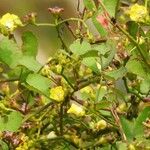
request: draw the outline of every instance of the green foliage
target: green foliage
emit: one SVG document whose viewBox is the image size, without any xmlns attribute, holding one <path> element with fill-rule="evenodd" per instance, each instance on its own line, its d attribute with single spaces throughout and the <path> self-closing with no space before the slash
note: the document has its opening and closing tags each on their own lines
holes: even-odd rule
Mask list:
<svg viewBox="0 0 150 150">
<path fill-rule="evenodd" d="M 0 140 L 0 148 L 3 150 L 9 150 L 9 147 L 8 146 L 4 141 Z"/>
<path fill-rule="evenodd" d="M 133 21 L 128 21 L 130 22 L 127 22 L 128 31 L 131 36 L 134 36 L 132 37 L 136 39 L 138 33 L 139 27 L 137 23 Z"/>
<path fill-rule="evenodd" d="M 80 39 L 79 39 L 75 41 L 74 42 L 70 47 L 71 51 L 75 54 L 78 55 L 82 55 L 86 53 L 90 50 L 91 50 L 91 45 L 86 41 L 80 41 Z"/>
<path fill-rule="evenodd" d="M 125 67 L 121 67 L 121 68 L 108 72 L 105 73 L 105 75 L 115 80 L 117 80 L 123 77 L 127 72 L 126 68 Z"/>
<path fill-rule="evenodd" d="M 106 9 L 111 17 L 116 17 L 116 13 L 117 13 L 120 0 L 113 0 L 109 1 L 103 0 L 102 1 Z"/>
<path fill-rule="evenodd" d="M 34 57 L 30 56 L 26 56 L 26 55 L 22 57 L 19 62 L 19 65 L 21 65 L 25 67 L 31 71 L 36 72 L 38 72 L 42 66 L 39 62 L 34 59 Z"/>
<path fill-rule="evenodd" d="M 94 15 L 92 19 L 93 23 L 95 26 L 97 30 L 100 34 L 102 36 L 106 36 L 108 33 L 106 29 L 104 28 L 103 27 L 97 20 L 97 16 L 99 13 L 100 12 L 96 13 L 95 17 Z"/>
<path fill-rule="evenodd" d="M 22 48 L 23 54 L 29 56 L 33 56 L 35 59 L 38 51 L 38 42 L 36 37 L 32 32 L 28 31 L 26 32 L 24 32 L 22 36 L 22 39 L 23 43 Z"/>
<path fill-rule="evenodd" d="M 22 117 L 21 113 L 20 113 L 16 111 L 12 111 L 14 112 L 9 112 L 11 113 L 6 116 L 0 118 L 0 131 L 10 131 L 15 132 L 19 129 L 22 122 Z"/>
<path fill-rule="evenodd" d="M 146 5 L 136 3 L 136 4 L 119 0 L 102 0 L 98 2 L 91 0 L 83 0 L 84 9 L 80 9 L 80 0 L 78 3 L 77 13 L 79 14 L 77 18 L 67 18 L 65 21 L 61 15 L 63 8 L 49 8 L 50 15 L 54 16 L 54 23 L 38 23 L 33 12 L 26 16 L 26 22 L 22 23 L 18 16 L 11 14 L 4 15 L 0 20 L 0 33 L 3 34 L 0 41 L 0 133 L 0 149 L 6 150 L 11 149 L 21 150 L 36 149 L 40 150 L 59 149 L 87 149 L 106 150 L 110 149 L 115 150 L 149 149 L 150 127 L 150 63 L 149 59 L 150 49 L 150 17 L 147 10 Z M 38 51 L 38 41 L 36 36 L 32 32 L 28 31 L 23 32 L 22 37 L 22 47 L 16 40 L 13 32 L 20 26 L 24 26 L 24 30 L 29 23 L 38 28 L 40 26 L 56 27 L 59 39 L 62 45 L 55 54 L 49 57 L 45 64 L 40 64 L 36 58 Z M 63 24 L 70 31 L 69 38 L 74 40 L 70 43 L 66 43 L 63 37 L 62 31 Z M 87 22 L 93 23 L 93 24 L 99 32 L 93 33 Z"/>
<path fill-rule="evenodd" d="M 27 84 L 33 88 L 36 90 L 34 91 L 40 92 L 40 93 L 49 97 L 49 89 L 51 81 L 48 79 L 44 77 L 39 74 L 29 74 L 26 79 Z"/>
<path fill-rule="evenodd" d="M 149 119 L 150 115 L 150 107 L 145 107 L 147 108 L 143 108 L 145 109 L 140 113 L 135 122 L 134 129 L 133 131 L 136 137 L 141 136 L 145 135 L 144 134 L 144 129 L 143 122 L 145 122 L 148 117 Z"/>
<path fill-rule="evenodd" d="M 11 68 L 13 68 L 17 66 L 19 61 L 21 57 L 22 56 L 20 51 L 19 50 L 18 46 L 17 45 L 14 41 L 10 40 L 7 38 L 3 38 L 0 42 L 0 61 L 6 64 Z"/>
<path fill-rule="evenodd" d="M 84 2 L 83 0 L 84 4 L 86 7 L 87 8 L 91 11 L 97 10 L 96 9 L 96 7 L 94 1 L 90 0 L 84 0 Z"/>
</svg>

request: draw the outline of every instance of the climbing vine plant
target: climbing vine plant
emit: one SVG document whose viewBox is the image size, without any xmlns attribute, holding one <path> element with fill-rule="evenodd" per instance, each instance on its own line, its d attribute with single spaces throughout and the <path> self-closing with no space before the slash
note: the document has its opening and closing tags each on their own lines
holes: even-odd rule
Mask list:
<svg viewBox="0 0 150 150">
<path fill-rule="evenodd" d="M 1 35 L 0 46 L 0 144 L 0 149 L 5 150 L 38 150 L 61 149 L 65 150 L 80 149 L 125 150 L 150 149 L 149 139 L 150 135 L 150 57 L 150 18 L 149 13 L 150 0 L 141 1 L 135 0 L 130 1 L 116 0 L 100 0 L 96 2 L 93 0 L 77 0 L 77 17 L 64 19 L 63 14 L 64 9 L 58 7 L 48 8 L 49 13 L 54 17 L 54 22 L 43 23 L 37 22 L 36 17 L 39 17 L 34 12 L 27 15 L 22 19 L 16 15 L 8 13 L 3 15 L 0 19 L 0 31 Z M 29 24 L 40 30 L 39 26 L 55 28 L 62 46 L 52 57 L 51 55 L 44 65 L 40 64 L 36 58 L 38 50 L 38 41 L 35 35 L 32 31 L 26 31 L 21 35 L 22 41 L 22 45 L 20 46 L 14 36 L 14 30 L 25 28 Z M 67 28 L 74 40 L 72 43 L 66 44 L 61 29 L 63 27 Z M 92 22 L 93 26 L 97 30 L 96 34 L 91 31 L 86 21 Z M 84 5 L 83 10 L 79 7 L 82 2 Z"/>
</svg>

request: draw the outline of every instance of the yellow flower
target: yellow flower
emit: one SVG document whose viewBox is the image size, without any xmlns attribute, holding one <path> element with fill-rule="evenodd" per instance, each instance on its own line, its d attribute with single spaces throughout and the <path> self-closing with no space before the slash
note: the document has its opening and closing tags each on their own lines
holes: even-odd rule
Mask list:
<svg viewBox="0 0 150 150">
<path fill-rule="evenodd" d="M 6 34 L 6 35 L 12 32 L 19 26 L 23 26 L 23 25 L 19 17 L 13 14 L 8 13 L 4 15 L 3 15 L 1 19 L 0 20 L 0 25 L 1 33 Z"/>
<path fill-rule="evenodd" d="M 84 116 L 85 115 L 85 111 L 82 106 L 80 106 L 76 104 L 72 104 L 70 108 L 68 109 L 67 113 L 70 113 L 75 115 L 79 117 Z"/>
<path fill-rule="evenodd" d="M 62 86 L 58 86 L 54 88 L 51 88 L 50 93 L 50 98 L 54 99 L 55 101 L 60 102 L 64 101 L 65 93 Z"/>
<path fill-rule="evenodd" d="M 82 92 L 80 93 L 85 93 L 89 94 L 93 93 L 93 91 L 92 87 L 88 86 L 85 87 L 80 90 Z"/>
<path fill-rule="evenodd" d="M 107 124 L 105 120 L 102 119 L 96 123 L 96 127 L 95 125 L 96 130 L 104 130 L 106 128 Z"/>
<path fill-rule="evenodd" d="M 129 10 L 128 9 L 127 13 L 130 17 L 132 21 L 140 22 L 144 22 L 148 20 L 149 16 L 148 14 L 148 10 L 146 9 L 147 8 L 141 5 L 136 4 L 132 6 L 131 6 Z"/>
</svg>

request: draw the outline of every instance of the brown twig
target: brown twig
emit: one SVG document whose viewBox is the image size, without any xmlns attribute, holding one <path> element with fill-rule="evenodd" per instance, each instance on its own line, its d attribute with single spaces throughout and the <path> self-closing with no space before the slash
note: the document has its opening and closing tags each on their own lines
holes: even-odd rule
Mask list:
<svg viewBox="0 0 150 150">
<path fill-rule="evenodd" d="M 20 79 L 8 79 L 4 80 L 0 80 L 0 83 L 11 82 L 18 81 Z"/>
<path fill-rule="evenodd" d="M 127 139 L 122 127 L 119 116 L 118 115 L 114 106 L 112 109 L 111 107 L 111 112 L 116 122 L 116 123 L 119 127 L 120 133 L 122 137 L 122 139 L 123 141 L 127 141 Z"/>
</svg>

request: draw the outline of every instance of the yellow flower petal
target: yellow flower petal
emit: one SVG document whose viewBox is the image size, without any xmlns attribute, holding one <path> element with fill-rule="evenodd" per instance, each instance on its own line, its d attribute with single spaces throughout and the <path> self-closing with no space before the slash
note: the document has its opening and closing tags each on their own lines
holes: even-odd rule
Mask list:
<svg viewBox="0 0 150 150">
<path fill-rule="evenodd" d="M 102 119 L 96 123 L 96 128 L 95 126 L 96 130 L 102 130 L 106 128 L 107 124 L 105 120 Z"/>
<path fill-rule="evenodd" d="M 63 86 L 58 86 L 56 87 L 51 89 L 50 92 L 50 98 L 54 99 L 55 101 L 60 102 L 64 101 L 65 93 L 62 87 Z"/>
<path fill-rule="evenodd" d="M 67 113 L 70 113 L 80 117 L 85 115 L 85 111 L 82 106 L 76 105 L 77 104 L 72 104 L 70 108 L 68 109 Z"/>
<path fill-rule="evenodd" d="M 4 34 L 8 34 L 8 33 L 13 31 L 19 26 L 23 26 L 23 25 L 19 17 L 13 14 L 8 13 L 4 15 L 3 15 L 1 19 L 0 20 L 0 28 L 2 33 Z"/>
<path fill-rule="evenodd" d="M 131 6 L 127 13 L 128 13 L 132 21 L 140 22 L 144 22 L 149 18 L 148 13 L 148 12 L 145 6 L 136 4 L 132 6 Z"/>
</svg>

